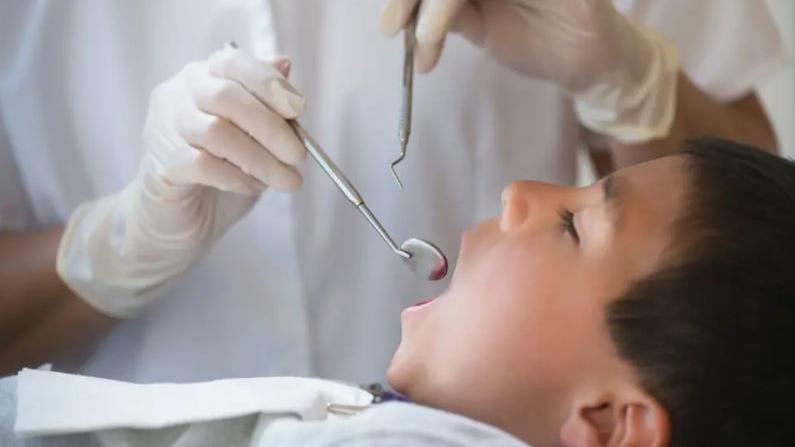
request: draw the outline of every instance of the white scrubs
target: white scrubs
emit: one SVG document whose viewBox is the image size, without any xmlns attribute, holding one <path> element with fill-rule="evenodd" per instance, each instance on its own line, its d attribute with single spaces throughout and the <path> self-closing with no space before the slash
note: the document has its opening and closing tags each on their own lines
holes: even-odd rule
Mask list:
<svg viewBox="0 0 795 447">
<path fill-rule="evenodd" d="M 398 151 L 397 133 L 402 39 L 384 40 L 376 30 L 382 2 L 367 0 L 139 0 L 85 0 L 77 2 L 39 0 L 1 2 L 0 11 L 0 228 L 19 229 L 62 223 L 81 202 L 117 191 L 134 176 L 142 152 L 138 141 L 150 90 L 192 60 L 203 58 L 231 39 L 260 57 L 278 51 L 293 57 L 293 81 L 307 96 L 308 110 L 302 121 L 361 190 L 370 205 L 397 240 L 421 236 L 437 243 L 455 262 L 460 231 L 498 212 L 500 191 L 510 180 L 527 178 L 566 183 L 575 181 L 576 151 L 582 140 L 570 101 L 551 84 L 525 79 L 491 61 L 460 38 L 451 36 L 437 70 L 415 79 L 415 110 L 412 139 L 406 160 L 398 168 L 407 188 L 401 193 L 394 184 L 387 167 Z M 142 317 L 119 324 L 86 358 L 77 359 L 73 368 L 86 374 L 137 381 L 193 381 L 227 377 L 279 375 L 313 375 L 359 382 L 380 381 L 399 338 L 399 311 L 407 305 L 438 292 L 446 285 L 423 282 L 412 276 L 312 162 L 303 165 L 304 189 L 292 196 L 269 192 L 190 273 Z M 712 97 L 729 101 L 751 92 L 754 84 L 784 60 L 782 45 L 763 0 L 617 0 L 618 7 L 660 30 L 678 45 L 686 72 Z"/>
</svg>

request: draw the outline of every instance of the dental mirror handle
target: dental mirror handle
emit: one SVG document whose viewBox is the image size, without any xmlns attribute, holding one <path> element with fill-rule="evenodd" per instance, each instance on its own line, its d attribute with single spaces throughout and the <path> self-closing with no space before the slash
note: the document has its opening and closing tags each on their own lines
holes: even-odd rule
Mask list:
<svg viewBox="0 0 795 447">
<path fill-rule="evenodd" d="M 412 255 L 398 247 L 394 241 L 370 210 L 357 190 L 331 159 L 305 130 L 301 126 L 296 120 L 287 120 L 287 121 L 312 157 L 316 161 L 320 167 L 335 184 L 338 188 L 346 197 L 359 211 L 393 251 L 404 259 L 409 259 Z"/>
<path fill-rule="evenodd" d="M 412 255 L 398 246 L 370 210 L 359 193 L 347 178 L 331 159 L 314 140 L 300 125 L 296 120 L 286 120 L 299 138 L 306 149 L 320 167 L 335 184 L 338 188 L 366 219 L 387 244 L 393 252 L 405 260 L 411 259 Z M 226 47 L 237 49 L 238 45 L 233 41 L 228 41 Z"/>
</svg>

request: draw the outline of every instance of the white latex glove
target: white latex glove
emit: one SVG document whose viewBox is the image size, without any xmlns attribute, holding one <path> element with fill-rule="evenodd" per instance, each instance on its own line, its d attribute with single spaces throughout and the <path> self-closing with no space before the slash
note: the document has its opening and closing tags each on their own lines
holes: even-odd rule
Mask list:
<svg viewBox="0 0 795 447">
<path fill-rule="evenodd" d="M 593 131 L 611 136 L 627 143 L 636 143 L 667 136 L 674 114 L 678 65 L 675 48 L 656 34 L 637 25 L 617 11 L 610 0 L 421 0 L 416 31 L 417 42 L 416 63 L 419 71 L 430 71 L 439 59 L 447 33 L 457 31 L 475 44 L 482 47 L 502 63 L 527 76 L 552 81 L 573 95 L 577 112 L 582 123 Z M 382 33 L 392 36 L 404 28 L 418 0 L 388 0 L 381 22 Z"/>
<path fill-rule="evenodd" d="M 155 88 L 151 96 L 143 137 L 144 157 L 138 176 L 119 193 L 84 204 L 72 214 L 60 243 L 57 262 L 58 273 L 76 294 L 101 311 L 111 316 L 123 318 L 136 315 L 149 303 L 164 293 L 165 287 L 203 254 L 227 229 L 247 212 L 267 186 L 286 191 L 296 190 L 303 180 L 294 166 L 305 158 L 305 150 L 285 120 L 302 114 L 305 100 L 286 80 L 289 61 L 268 62 L 255 59 L 242 50 L 229 48 L 212 54 L 208 60 L 188 64 L 176 76 Z"/>
</svg>

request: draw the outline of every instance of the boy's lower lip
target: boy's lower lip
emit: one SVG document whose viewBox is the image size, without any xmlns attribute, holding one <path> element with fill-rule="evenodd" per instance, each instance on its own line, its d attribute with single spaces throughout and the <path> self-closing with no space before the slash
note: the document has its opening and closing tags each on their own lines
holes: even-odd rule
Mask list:
<svg viewBox="0 0 795 447">
<path fill-rule="evenodd" d="M 402 314 L 413 313 L 421 310 L 428 307 L 432 304 L 435 299 L 429 299 L 420 301 L 415 304 L 408 307 L 403 310 Z"/>
</svg>

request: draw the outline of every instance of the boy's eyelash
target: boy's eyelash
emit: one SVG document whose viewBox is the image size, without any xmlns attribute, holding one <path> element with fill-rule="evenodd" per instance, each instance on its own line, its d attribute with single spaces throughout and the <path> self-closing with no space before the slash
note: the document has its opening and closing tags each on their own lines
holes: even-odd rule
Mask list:
<svg viewBox="0 0 795 447">
<path fill-rule="evenodd" d="M 579 235 L 574 224 L 574 213 L 567 209 L 563 209 L 559 211 L 560 221 L 561 228 L 566 232 L 578 243 L 580 242 Z"/>
</svg>

